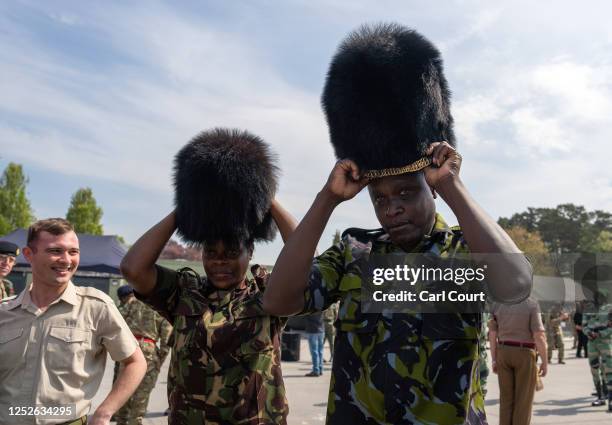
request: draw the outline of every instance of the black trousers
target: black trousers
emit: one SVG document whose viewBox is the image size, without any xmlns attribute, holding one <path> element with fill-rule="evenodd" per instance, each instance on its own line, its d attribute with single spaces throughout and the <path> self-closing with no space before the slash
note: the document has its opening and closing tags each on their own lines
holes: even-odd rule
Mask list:
<svg viewBox="0 0 612 425">
<path fill-rule="evenodd" d="M 582 350 L 584 347 L 584 357 L 588 357 L 588 338 L 582 331 L 578 331 L 578 343 L 577 347 L 576 356 L 579 357 Z"/>
</svg>

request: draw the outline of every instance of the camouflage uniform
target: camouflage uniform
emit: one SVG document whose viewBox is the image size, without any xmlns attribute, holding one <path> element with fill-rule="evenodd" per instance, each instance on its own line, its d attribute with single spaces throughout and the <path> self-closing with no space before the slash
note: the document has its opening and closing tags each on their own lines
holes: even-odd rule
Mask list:
<svg viewBox="0 0 612 425">
<path fill-rule="evenodd" d="M 334 348 L 335 330 L 334 323 L 338 315 L 338 303 L 333 303 L 328 309 L 323 312 L 324 327 L 325 333 L 325 339 L 328 343 L 330 348 L 330 355 L 333 359 Z"/>
<path fill-rule="evenodd" d="M 489 313 L 484 313 L 482 320 L 482 331 L 481 335 L 479 339 L 479 369 L 480 383 L 483 395 L 484 398 L 487 393 L 487 387 L 488 377 L 490 373 L 487 362 L 488 357 L 486 349 L 486 345 L 488 336 L 488 328 L 487 324 L 489 317 Z"/>
<path fill-rule="evenodd" d="M 262 302 L 263 294 L 255 282 L 248 281 L 246 287 L 227 291 L 217 290 L 190 269 L 175 271 L 157 266 L 158 279 L 155 290 L 146 301 L 172 322 L 174 328 L 172 357 L 168 384 L 170 412 L 168 421 L 170 425 L 233 424 L 255 425 L 286 424 L 288 408 L 282 376 L 280 360 L 280 334 L 285 320 L 264 313 Z"/>
<path fill-rule="evenodd" d="M 595 334 L 595 338 L 589 340 L 588 358 L 595 387 L 598 394 L 598 398 L 602 399 L 607 392 L 609 403 L 612 398 L 612 372 L 612 327 L 610 327 L 610 315 L 612 312 L 612 304 L 606 304 L 600 308 L 597 313 L 585 313 L 583 317 L 584 328 L 583 330 L 586 335 Z"/>
<path fill-rule="evenodd" d="M 383 231 L 366 231 L 358 229 L 350 229 L 344 232 L 342 240 L 314 260 L 305 294 L 305 312 L 323 310 L 340 299 L 340 304 L 327 414 L 327 424 L 437 424 L 441 425 L 462 424 L 486 424 L 484 402 L 479 380 L 479 357 L 478 342 L 481 331 L 481 314 L 420 314 L 362 313 L 361 308 L 361 263 L 371 255 L 402 251 L 389 241 Z M 437 214 L 431 237 L 422 241 L 413 251 L 448 257 L 456 253 L 468 253 L 459 228 L 450 229 Z"/>
<path fill-rule="evenodd" d="M 14 288 L 12 282 L 7 279 L 1 279 L 0 282 L 0 300 L 15 295 Z"/>
<path fill-rule="evenodd" d="M 134 393 L 114 416 L 118 425 L 141 425 L 145 414 L 150 394 L 154 387 L 162 364 L 169 351 L 168 340 L 172 331 L 171 325 L 150 307 L 136 299 L 132 299 L 121 305 L 119 309 L 131 331 L 136 336 L 147 363 L 147 371 L 142 381 Z M 123 368 L 123 365 L 119 365 L 119 374 Z M 155 344 L 159 340 L 160 348 Z"/>
<path fill-rule="evenodd" d="M 554 348 L 558 348 L 558 360 L 560 364 L 564 359 L 564 345 L 560 323 L 563 321 L 561 317 L 564 312 L 560 309 L 556 309 L 545 316 L 545 326 L 547 339 L 548 353 L 548 362 L 551 363 Z"/>
</svg>

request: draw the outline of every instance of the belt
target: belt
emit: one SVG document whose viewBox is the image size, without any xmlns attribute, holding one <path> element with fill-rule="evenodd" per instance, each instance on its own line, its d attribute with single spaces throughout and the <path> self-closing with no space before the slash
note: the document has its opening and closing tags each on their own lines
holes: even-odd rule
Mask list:
<svg viewBox="0 0 612 425">
<path fill-rule="evenodd" d="M 156 341 L 150 338 L 139 335 L 134 335 L 135 338 L 139 341 L 147 342 L 149 343 L 156 344 Z"/>
<path fill-rule="evenodd" d="M 535 343 L 526 342 L 508 341 L 499 341 L 500 346 L 501 345 L 526 348 L 534 349 L 536 348 Z"/>
<path fill-rule="evenodd" d="M 57 425 L 87 425 L 87 416 L 83 416 L 83 417 L 76 419 L 75 420 L 59 424 Z"/>
</svg>

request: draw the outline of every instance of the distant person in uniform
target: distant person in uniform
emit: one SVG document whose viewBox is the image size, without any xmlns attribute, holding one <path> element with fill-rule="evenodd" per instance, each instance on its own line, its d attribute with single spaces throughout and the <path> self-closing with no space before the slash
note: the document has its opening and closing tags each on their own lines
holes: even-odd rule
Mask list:
<svg viewBox="0 0 612 425">
<path fill-rule="evenodd" d="M 137 342 L 109 296 L 94 288 L 75 286 L 71 280 L 78 267 L 80 256 L 79 241 L 71 223 L 59 217 L 35 222 L 28 230 L 27 245 L 22 252 L 31 265 L 33 282 L 15 299 L 0 305 L 0 383 L 0 424 L 5 425 L 14 424 L 57 423 L 86 424 L 92 400 L 98 390 L 103 377 L 108 353 L 113 360 L 122 362 L 124 367 L 108 395 L 93 413 L 88 425 L 108 425 L 111 417 L 126 401 L 138 386 L 146 370 L 146 363 Z M 36 406 L 46 408 L 58 405 L 65 406 L 63 416 L 59 410 L 48 419 L 38 421 L 34 416 L 9 416 L 9 406 Z"/>
<path fill-rule="evenodd" d="M 330 348 L 330 363 L 333 359 L 335 333 L 336 335 L 334 324 L 338 316 L 339 303 L 336 302 L 323 312 L 323 316 L 325 332 L 325 339 L 328 343 Z"/>
<path fill-rule="evenodd" d="M 589 339 L 588 346 L 588 358 L 593 380 L 596 390 L 596 398 L 590 405 L 595 406 L 601 406 L 607 403 L 608 411 L 612 413 L 612 276 L 612 269 L 608 266 L 597 265 L 586 272 L 581 281 L 582 290 L 586 298 L 583 319 L 583 330 Z"/>
<path fill-rule="evenodd" d="M 134 393 L 115 415 L 117 425 L 141 425 L 146 412 L 150 394 L 155 386 L 160 369 L 169 351 L 168 341 L 172 331 L 172 326 L 150 307 L 135 298 L 131 287 L 126 285 L 119 288 L 117 294 L 122 302 L 120 312 L 139 343 L 141 349 L 147 362 L 147 371 L 142 381 Z"/>
<path fill-rule="evenodd" d="M 506 305 L 500 304 L 493 307 L 492 318 L 488 321 L 493 373 L 497 373 L 500 391 L 499 425 L 527 425 L 531 422 L 532 408 L 538 375 L 544 377 L 547 373 L 548 364 L 545 329 L 541 319 L 539 304 L 531 298 L 513 305 Z M 539 371 L 537 366 L 537 353 L 541 359 Z"/>
<path fill-rule="evenodd" d="M 556 306 L 550 313 L 546 314 L 545 326 L 547 339 L 548 352 L 547 354 L 549 363 L 551 363 L 554 349 L 558 349 L 558 364 L 565 364 L 564 359 L 564 354 L 565 350 L 561 325 L 561 323 L 568 320 L 569 316 L 568 314 L 564 312 L 561 306 Z"/>
<path fill-rule="evenodd" d="M 125 256 L 121 265 L 122 273 L 134 288 L 136 297 L 151 305 L 174 325 L 172 354 L 168 383 L 170 412 L 168 418 L 169 425 L 270 424 L 287 424 L 288 407 L 281 369 L 280 334 L 286 319 L 268 314 L 262 307 L 263 288 L 247 278 L 248 266 L 253 254 L 255 241 L 271 240 L 274 236 L 274 221 L 284 240 L 295 227 L 295 221 L 274 199 L 277 169 L 266 142 L 245 131 L 216 129 L 201 133 L 182 149 L 176 157 L 175 178 L 176 209 L 138 239 Z M 171 270 L 155 264 L 164 246 L 177 228 L 182 239 L 202 246 L 202 261 L 206 276 L 200 276 L 191 269 Z"/>
<path fill-rule="evenodd" d="M 13 285 L 11 281 L 6 278 L 11 273 L 12 269 L 16 262 L 16 258 L 19 254 L 19 247 L 14 243 L 6 241 L 0 241 L 0 300 L 13 296 L 15 294 Z"/>
</svg>

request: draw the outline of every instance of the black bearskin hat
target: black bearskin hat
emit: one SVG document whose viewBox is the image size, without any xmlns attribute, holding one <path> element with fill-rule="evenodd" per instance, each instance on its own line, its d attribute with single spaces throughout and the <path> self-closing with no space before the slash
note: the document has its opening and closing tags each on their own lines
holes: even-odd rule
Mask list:
<svg viewBox="0 0 612 425">
<path fill-rule="evenodd" d="M 439 52 L 433 44 L 415 31 L 397 24 L 386 23 L 372 26 L 366 24 L 350 34 L 340 45 L 330 64 L 322 97 L 322 103 L 328 123 L 331 141 L 338 159 L 349 158 L 355 161 L 362 170 L 376 170 L 407 166 L 422 158 L 428 145 L 434 142 L 446 141 L 455 147 L 452 117 L 450 113 L 450 93 L 443 72 L 442 60 Z"/>
<path fill-rule="evenodd" d="M 275 237 L 276 229 L 269 211 L 271 203 L 276 192 L 279 169 L 276 164 L 276 157 L 262 139 L 246 131 L 218 128 L 200 133 L 179 151 L 175 158 L 174 177 L 176 216 L 178 231 L 181 237 L 195 245 L 219 240 L 232 243 L 256 241 L 270 241 Z"/>
</svg>

